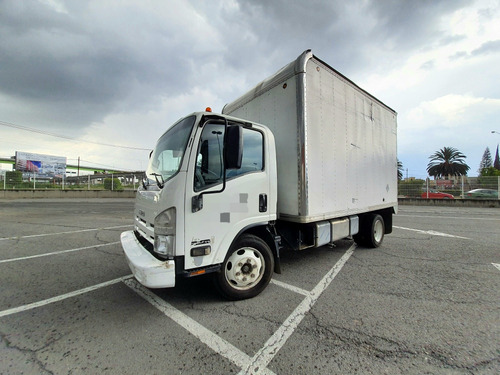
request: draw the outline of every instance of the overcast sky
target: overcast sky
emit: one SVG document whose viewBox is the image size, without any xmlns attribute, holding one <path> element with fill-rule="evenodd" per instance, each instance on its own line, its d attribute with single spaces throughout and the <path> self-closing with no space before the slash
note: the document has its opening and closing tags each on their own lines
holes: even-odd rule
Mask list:
<svg viewBox="0 0 500 375">
<path fill-rule="evenodd" d="M 82 140 L 147 149 L 153 148 L 157 138 L 174 122 L 185 115 L 211 106 L 215 112 L 297 57 L 307 49 L 398 112 L 398 156 L 409 176 L 425 178 L 429 155 L 446 146 L 455 147 L 466 155 L 471 175 L 475 177 L 486 146 L 494 154 L 500 139 L 500 120 L 500 0 L 420 0 L 299 1 L 287 0 L 210 0 L 128 1 L 0 0 L 0 157 L 9 157 L 20 151 L 63 156 L 73 165 L 80 156 L 83 165 L 104 166 L 130 170 L 145 170 L 149 151 L 119 148 L 53 137 L 49 133 Z M 13 126 L 37 129 L 42 133 L 22 130 Z"/>
</svg>

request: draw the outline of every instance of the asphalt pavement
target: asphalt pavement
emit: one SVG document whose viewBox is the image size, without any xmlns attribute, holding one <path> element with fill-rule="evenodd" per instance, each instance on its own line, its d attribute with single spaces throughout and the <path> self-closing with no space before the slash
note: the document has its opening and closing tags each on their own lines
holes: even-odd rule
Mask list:
<svg viewBox="0 0 500 375">
<path fill-rule="evenodd" d="M 69 199 L 0 201 L 0 374 L 7 374 L 331 374 L 499 374 L 500 368 L 500 209 L 490 208 L 400 206 L 399 214 L 394 218 L 394 232 L 386 237 L 379 249 L 359 248 L 350 240 L 337 241 L 335 246 L 282 254 L 282 274 L 276 275 L 264 293 L 250 300 L 229 302 L 219 296 L 206 276 L 182 280 L 173 289 L 151 290 L 143 287 L 132 278 L 119 243 L 120 232 L 132 228 L 133 199 Z"/>
</svg>

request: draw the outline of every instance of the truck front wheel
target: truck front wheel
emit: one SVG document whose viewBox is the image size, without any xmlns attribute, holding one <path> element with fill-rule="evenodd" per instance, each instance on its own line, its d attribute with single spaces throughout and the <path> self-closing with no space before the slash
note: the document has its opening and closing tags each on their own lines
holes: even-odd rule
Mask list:
<svg viewBox="0 0 500 375">
<path fill-rule="evenodd" d="M 366 246 L 368 247 L 375 248 L 379 247 L 382 243 L 384 237 L 385 231 L 385 225 L 384 220 L 382 216 L 378 214 L 370 214 L 361 218 L 360 223 L 360 229 L 359 233 L 353 236 L 356 243 L 362 246 Z"/>
<path fill-rule="evenodd" d="M 261 239 L 253 235 L 245 234 L 235 241 L 231 247 L 227 255 L 220 272 L 215 275 L 215 279 L 216 285 L 223 296 L 231 300 L 238 300 L 251 298 L 262 292 L 271 280 L 274 267 L 274 257 L 268 245 Z"/>
</svg>

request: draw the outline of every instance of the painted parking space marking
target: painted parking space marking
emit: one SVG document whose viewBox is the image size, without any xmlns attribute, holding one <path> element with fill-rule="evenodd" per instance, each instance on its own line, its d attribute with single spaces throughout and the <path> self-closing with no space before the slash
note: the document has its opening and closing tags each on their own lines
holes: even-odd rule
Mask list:
<svg viewBox="0 0 500 375">
<path fill-rule="evenodd" d="M 32 238 L 51 236 L 69 234 L 88 232 L 95 231 L 116 229 L 130 227 L 133 225 L 119 225 L 121 226 L 117 226 L 98 228 L 93 228 L 62 232 L 50 233 L 30 235 L 21 236 L 13 237 L 2 237 L 1 236 L 0 241 L 14 240 Z"/>
<path fill-rule="evenodd" d="M 491 264 L 498 269 L 500 272 L 500 264 L 494 263 Z"/>
<path fill-rule="evenodd" d="M 239 375 L 258 373 L 269 364 L 290 337 L 306 315 L 314 305 L 322 294 L 341 270 L 353 253 L 356 246 L 354 243 L 344 254 L 328 273 L 324 277 L 301 303 L 297 307 L 283 323 L 280 327 L 267 341 L 264 345 L 255 355 L 249 365 L 242 369 Z"/>
<path fill-rule="evenodd" d="M 303 300 L 295 309 L 255 355 L 251 358 L 246 354 L 186 315 L 132 279 L 123 282 L 152 305 L 189 332 L 218 354 L 225 357 L 241 368 L 240 374 L 274 374 L 267 367 L 301 322 L 346 263 L 353 253 L 357 245 L 353 244 L 315 287 L 312 291 L 308 292 L 302 289 L 276 280 L 271 282 L 276 285 L 306 296 Z"/>
<path fill-rule="evenodd" d="M 305 296 L 303 300 L 295 309 L 255 355 L 251 357 L 180 311 L 137 282 L 132 274 L 61 295 L 18 307 L 0 311 L 0 318 L 55 303 L 119 283 L 123 283 L 164 314 L 189 332 L 216 353 L 228 359 L 237 366 L 241 368 L 240 374 L 263 374 L 274 375 L 267 367 L 293 333 L 301 322 L 346 263 L 353 253 L 357 245 L 353 244 L 313 289 L 309 292 L 303 289 L 275 280 L 271 282 L 276 285 Z M 44 254 L 43 256 L 55 254 Z M 71 249 L 75 251 L 79 249 Z"/>
<path fill-rule="evenodd" d="M 301 295 L 307 296 L 311 293 L 310 292 L 301 288 L 276 280 L 273 279 L 269 282 L 276 285 L 282 288 L 290 290 L 298 294 L 303 294 Z"/>
<path fill-rule="evenodd" d="M 451 219 L 458 220 L 465 220 L 469 221 L 471 220 L 492 221 L 500 221 L 500 219 L 495 218 L 479 217 L 469 217 L 459 216 L 461 217 L 455 216 L 440 216 L 420 215 L 411 215 L 399 214 L 398 212 L 397 217 L 401 217 L 420 218 L 441 218 L 449 220 Z"/>
<path fill-rule="evenodd" d="M 64 254 L 83 250 L 96 248 L 114 245 L 120 244 L 120 240 L 116 242 L 108 243 L 89 246 L 72 249 L 64 250 L 53 252 L 35 255 L 10 259 L 0 260 L 0 264 L 5 263 L 25 260 L 43 257 Z"/>
<path fill-rule="evenodd" d="M 140 284 L 135 279 L 125 281 L 125 284 L 145 300 L 201 341 L 215 352 L 229 360 L 242 369 L 250 362 L 251 358 L 246 354 L 219 336 L 209 330 L 202 325 L 186 315 L 158 296 Z M 273 374 L 273 372 L 266 370 L 261 374 Z"/>
<path fill-rule="evenodd" d="M 420 233 L 434 236 L 438 236 L 445 237 L 462 239 L 471 240 L 470 238 L 459 236 L 444 233 L 431 230 L 425 231 L 426 230 L 421 230 L 397 226 L 393 226 L 393 228 L 397 228 L 398 229 L 412 231 Z"/>
<path fill-rule="evenodd" d="M 81 289 L 61 295 L 40 301 L 25 305 L 14 308 L 8 309 L 0 312 L 0 317 L 2 317 L 33 309 L 57 302 L 80 295 L 100 289 L 111 285 L 123 282 L 128 279 L 134 275 L 128 275 L 112 280 Z"/>
</svg>

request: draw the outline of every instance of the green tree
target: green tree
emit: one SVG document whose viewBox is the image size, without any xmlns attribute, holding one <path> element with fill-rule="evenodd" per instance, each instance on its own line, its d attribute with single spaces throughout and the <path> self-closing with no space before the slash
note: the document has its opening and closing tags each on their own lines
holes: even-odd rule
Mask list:
<svg viewBox="0 0 500 375">
<path fill-rule="evenodd" d="M 428 174 L 436 178 L 445 177 L 450 175 L 457 176 L 466 175 L 470 167 L 465 162 L 466 156 L 455 148 L 451 147 L 443 147 L 441 150 L 437 151 L 429 157 L 430 161 L 428 164 L 427 169 Z"/>
<path fill-rule="evenodd" d="M 485 152 L 484 150 L 483 156 L 480 163 L 479 170 L 478 168 L 479 175 L 482 175 L 482 171 L 486 168 L 492 167 L 493 166 L 493 162 L 489 148 L 490 147 L 486 147 Z"/>
<path fill-rule="evenodd" d="M 500 170 L 500 162 L 499 149 L 499 145 L 497 145 L 496 152 L 495 161 L 494 159 L 493 167 L 497 169 L 498 170 Z"/>
<path fill-rule="evenodd" d="M 480 175 L 482 177 L 500 176 L 500 170 L 499 170 L 492 166 L 490 166 L 490 167 L 482 169 Z"/>
<path fill-rule="evenodd" d="M 124 189 L 122 185 L 120 180 L 117 178 L 112 178 L 114 179 L 109 178 L 105 178 L 104 181 L 104 189 L 107 190 L 121 191 Z"/>
</svg>

